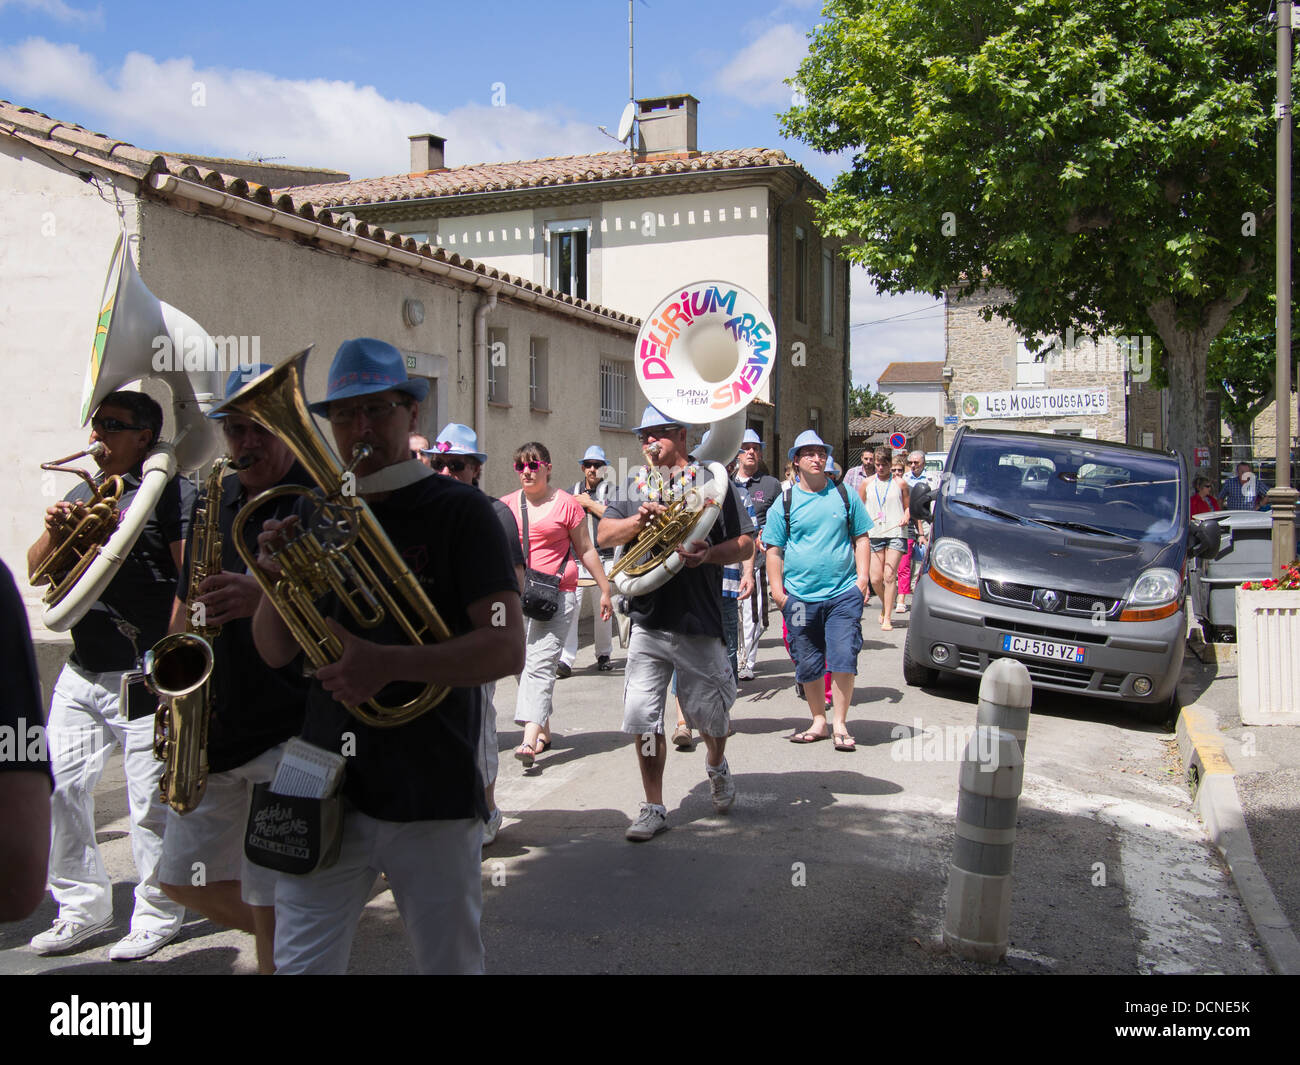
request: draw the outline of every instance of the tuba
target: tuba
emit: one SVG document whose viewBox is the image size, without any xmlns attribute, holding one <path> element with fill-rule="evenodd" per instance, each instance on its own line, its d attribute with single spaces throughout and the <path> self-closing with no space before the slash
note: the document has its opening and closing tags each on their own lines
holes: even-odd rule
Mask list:
<svg viewBox="0 0 1300 1065">
<path fill-rule="evenodd" d="M 765 305 L 749 291 L 724 281 L 701 281 L 675 289 L 645 318 L 635 344 L 637 381 L 650 404 L 677 421 L 690 425 L 712 423 L 705 439 L 693 452 L 701 472 L 693 485 L 679 485 L 666 510 L 627 545 L 609 575 L 621 594 L 645 595 L 669 581 L 685 565 L 676 548 L 688 542 L 706 539 L 719 514 L 731 482 L 725 466 L 734 460 L 744 436 L 746 407 L 756 396 L 771 372 L 774 323 Z"/>
<path fill-rule="evenodd" d="M 303 385 L 308 348 L 255 378 L 218 410 L 241 414 L 261 424 L 286 444 L 319 486 L 318 491 L 285 485 L 269 489 L 249 501 L 237 515 L 231 532 L 240 554 L 315 669 L 339 660 L 343 648 L 314 602 L 333 591 L 357 623 L 364 628 L 373 628 L 390 616 L 414 646 L 450 639 L 451 633 L 365 502 L 349 489 L 355 481 L 352 470 L 370 451 L 359 444 L 348 467 L 342 470 L 307 409 Z M 268 577 L 246 546 L 241 530 L 252 514 L 272 499 L 290 495 L 314 498 L 317 510 L 275 556 L 283 574 L 277 581 Z M 346 706 L 355 717 L 372 727 L 395 727 L 409 722 L 439 703 L 450 689 L 430 683 L 406 703 L 390 706 L 373 699 L 361 706 Z"/>
<path fill-rule="evenodd" d="M 58 633 L 72 628 L 98 600 L 133 547 L 167 485 L 178 469 L 189 471 L 202 465 L 215 450 L 215 438 L 200 405 L 211 400 L 216 361 L 214 341 L 193 319 L 155 297 L 138 277 L 124 233 L 118 238 L 108 272 L 83 391 L 81 413 L 85 426 L 106 395 L 130 382 L 164 375 L 171 393 L 174 440 L 157 443 L 144 460 L 141 483 L 126 514 L 118 522 L 116 511 L 106 514 L 107 499 L 95 498 L 90 507 L 101 515 L 93 530 L 82 523 L 60 529 L 53 535 L 60 546 L 54 564 L 43 571 L 40 580 L 50 579 L 55 583 L 45 599 L 44 625 Z M 174 357 L 161 371 L 157 366 L 159 347 L 165 342 Z M 190 373 L 181 368 L 183 362 L 196 362 L 201 368 Z"/>
</svg>

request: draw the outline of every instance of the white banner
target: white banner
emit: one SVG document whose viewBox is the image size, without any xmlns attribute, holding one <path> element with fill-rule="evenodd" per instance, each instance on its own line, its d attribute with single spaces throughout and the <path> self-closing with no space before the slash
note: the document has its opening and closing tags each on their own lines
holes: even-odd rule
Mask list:
<svg viewBox="0 0 1300 1065">
<path fill-rule="evenodd" d="M 1103 415 L 1109 413 L 1109 389 L 1104 387 L 1085 389 L 1053 389 L 966 393 L 962 398 L 961 412 L 963 419 L 1054 417 L 1092 415 Z"/>
</svg>

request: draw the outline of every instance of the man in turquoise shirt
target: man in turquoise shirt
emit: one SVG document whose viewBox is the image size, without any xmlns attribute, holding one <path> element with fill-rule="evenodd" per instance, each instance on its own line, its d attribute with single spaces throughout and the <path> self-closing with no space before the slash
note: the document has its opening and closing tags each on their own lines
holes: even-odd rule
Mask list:
<svg viewBox="0 0 1300 1065">
<path fill-rule="evenodd" d="M 771 598 L 783 612 L 796 669 L 796 680 L 802 684 L 813 719 L 809 730 L 790 736 L 791 742 L 810 743 L 833 736 L 836 750 L 853 751 L 856 743 L 848 730 L 847 718 L 862 641 L 860 622 L 869 580 L 869 543 L 865 535 L 873 525 L 856 494 L 832 483 L 824 472 L 832 451 L 812 429 L 799 435 L 787 455 L 796 467 L 796 482 L 770 510 L 764 531 Z M 820 683 L 815 684 L 828 669 L 832 675 L 834 727 L 828 730 Z"/>
</svg>

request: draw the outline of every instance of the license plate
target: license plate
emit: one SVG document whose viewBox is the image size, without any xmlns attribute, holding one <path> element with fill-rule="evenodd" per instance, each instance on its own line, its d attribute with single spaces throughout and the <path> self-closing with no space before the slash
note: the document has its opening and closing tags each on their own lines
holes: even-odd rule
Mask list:
<svg viewBox="0 0 1300 1065">
<path fill-rule="evenodd" d="M 1080 663 L 1085 661 L 1085 647 L 1021 636 L 1006 635 L 1002 636 L 1002 651 L 1015 652 L 1058 661 Z"/>
</svg>

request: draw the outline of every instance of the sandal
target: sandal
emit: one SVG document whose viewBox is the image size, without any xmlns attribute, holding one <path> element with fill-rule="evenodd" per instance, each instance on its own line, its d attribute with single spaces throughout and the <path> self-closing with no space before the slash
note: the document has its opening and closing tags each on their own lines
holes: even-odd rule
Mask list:
<svg viewBox="0 0 1300 1065">
<path fill-rule="evenodd" d="M 551 740 L 538 738 L 540 739 L 534 743 L 534 749 L 536 754 L 540 754 L 550 750 L 552 745 Z"/>
<path fill-rule="evenodd" d="M 831 738 L 829 734 L 823 734 L 815 733 L 810 730 L 803 732 L 794 734 L 787 738 L 790 742 L 800 744 L 807 744 Z"/>
<path fill-rule="evenodd" d="M 846 733 L 842 734 L 835 734 L 834 739 L 834 747 L 836 751 L 853 752 L 856 750 L 856 743 L 854 737 L 849 734 Z"/>
<path fill-rule="evenodd" d="M 520 761 L 525 769 L 533 767 L 536 753 L 535 749 L 527 744 L 522 744 L 514 750 L 514 756 Z"/>
</svg>

